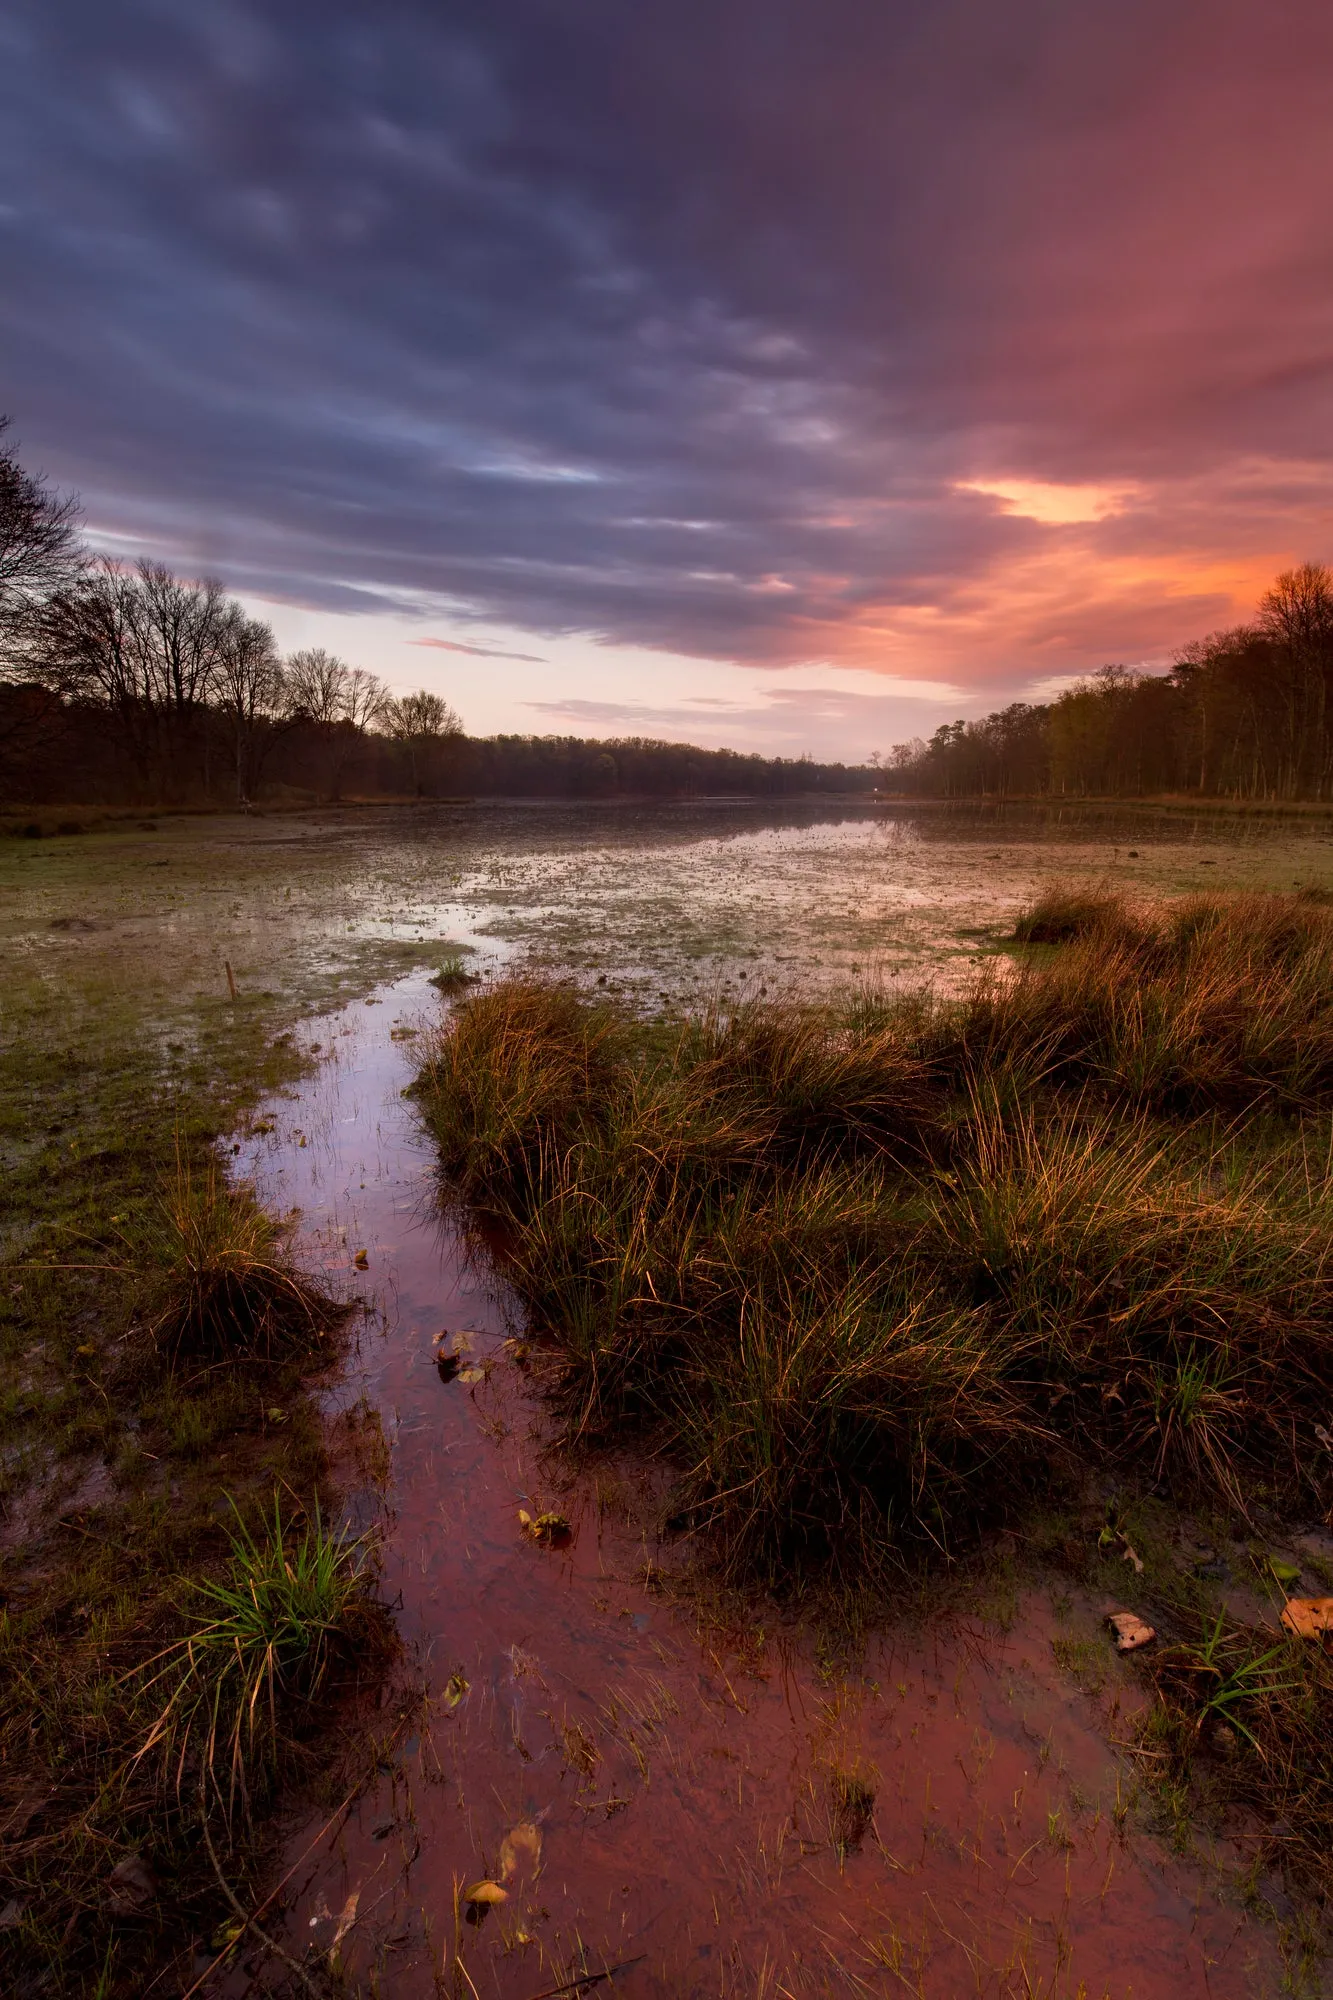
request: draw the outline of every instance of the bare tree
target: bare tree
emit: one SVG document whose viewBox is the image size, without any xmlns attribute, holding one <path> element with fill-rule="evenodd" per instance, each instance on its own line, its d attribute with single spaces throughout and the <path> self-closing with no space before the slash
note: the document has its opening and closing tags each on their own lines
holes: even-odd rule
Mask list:
<svg viewBox="0 0 1333 2000">
<path fill-rule="evenodd" d="M 156 686 L 141 641 L 140 622 L 136 614 L 135 582 L 108 559 L 100 559 L 75 583 L 54 593 L 41 608 L 31 655 L 33 675 L 63 700 L 89 702 L 108 710 L 142 786 L 151 785 L 159 735 Z"/>
<path fill-rule="evenodd" d="M 79 507 L 75 497 L 58 495 L 38 477 L 24 471 L 12 449 L 2 443 L 11 420 L 0 415 L 0 669 L 21 673 L 25 664 L 24 643 L 35 608 L 51 593 L 72 584 L 85 558 L 78 537 Z"/>
<path fill-rule="evenodd" d="M 13 450 L 3 443 L 10 420 L 0 414 L 0 683 L 28 683 L 34 680 L 32 654 L 35 622 L 43 603 L 54 592 L 71 583 L 84 559 L 78 536 L 79 508 L 73 496 L 60 496 L 21 466 Z M 33 753 L 58 730 L 61 708 L 48 691 L 30 687 L 12 688 L 0 705 L 0 770 L 7 786 L 19 783 Z"/>
<path fill-rule="evenodd" d="M 386 702 L 383 720 L 389 734 L 405 748 L 408 755 L 413 793 L 419 796 L 423 788 L 423 776 L 440 745 L 448 739 L 461 737 L 463 732 L 460 717 L 441 696 L 424 689 Z"/>
<path fill-rule="evenodd" d="M 321 648 L 299 650 L 288 657 L 284 670 L 288 705 L 291 713 L 319 725 L 332 725 L 342 719 L 347 681 L 352 671 L 344 661 Z"/>
<path fill-rule="evenodd" d="M 388 693 L 378 676 L 364 669 L 352 668 L 349 672 L 343 696 L 342 717 L 358 731 L 373 729 L 383 720 L 389 698 Z"/>
<path fill-rule="evenodd" d="M 296 652 L 286 662 L 287 702 L 292 716 L 313 723 L 321 742 L 324 789 L 330 800 L 338 798 L 343 770 L 362 733 L 377 724 L 385 714 L 388 695 L 379 677 L 365 669 L 353 668 L 321 647 Z"/>
<path fill-rule="evenodd" d="M 91 701 L 111 710 L 142 785 L 163 795 L 187 789 L 191 767 L 201 771 L 205 793 L 209 788 L 209 762 L 214 719 L 212 709 L 229 637 L 244 614 L 215 581 L 191 582 L 178 579 L 162 565 L 143 561 L 130 571 L 102 558 L 66 588 L 53 593 L 36 614 L 28 661 L 32 674 L 64 699 Z"/>
<path fill-rule="evenodd" d="M 266 751 L 275 739 L 277 725 L 288 704 L 286 681 L 270 626 L 247 617 L 234 605 L 223 631 L 214 680 L 214 701 L 227 723 L 235 770 L 237 804 L 247 805 L 257 785 Z"/>
<path fill-rule="evenodd" d="M 1333 681 L 1333 572 L 1323 563 L 1308 562 L 1281 574 L 1260 601 L 1258 630 L 1276 646 L 1281 664 L 1276 692 L 1283 697 L 1288 728 L 1286 790 L 1324 792 L 1330 779 L 1328 727 Z"/>
</svg>

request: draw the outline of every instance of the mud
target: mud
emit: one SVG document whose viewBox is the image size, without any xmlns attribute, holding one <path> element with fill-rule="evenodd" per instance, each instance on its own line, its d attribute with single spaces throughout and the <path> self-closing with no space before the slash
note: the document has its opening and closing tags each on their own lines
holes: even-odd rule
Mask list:
<svg viewBox="0 0 1333 2000">
<path fill-rule="evenodd" d="M 555 1990 L 623 1993 L 635 2000 L 861 1994 L 1113 1996 L 1245 1996 L 1278 1991 L 1283 1971 L 1273 1931 L 1246 1918 L 1226 1885 L 1245 1862 L 1241 1846 L 1182 1860 L 1147 1832 L 1122 1750 L 1139 1685 L 1101 1630 L 1102 1606 L 1026 1585 L 983 1606 L 953 1595 L 912 1609 L 850 1657 L 831 1658 L 769 1604 L 720 1626 L 677 1580 L 689 1547 L 651 1534 L 653 1469 L 627 1462 L 570 1472 L 547 1447 L 548 1423 L 510 1304 L 435 1206 L 432 1153 L 408 1100 L 413 1026 L 440 1006 L 421 973 L 307 1029 L 327 1058 L 298 1093 L 267 1108 L 274 1130 L 246 1141 L 239 1165 L 278 1209 L 300 1206 L 306 1254 L 365 1288 L 377 1307 L 330 1405 L 372 1404 L 391 1444 L 386 1486 L 352 1495 L 351 1522 L 381 1529 L 384 1591 L 395 1607 L 421 1704 L 372 1783 L 330 1830 L 314 1820 L 293 1830 L 285 1934 L 290 1949 L 315 1948 L 361 1994 L 528 2000 Z M 563 1515 L 569 1532 L 534 1540 L 519 1513 Z M 461 1366 L 443 1380 L 434 1337 L 447 1329 Z M 505 1900 L 468 1906 L 465 1890 L 490 1880 Z M 253 1991 L 240 1971 L 220 1991 Z M 611 1980 L 568 1986 L 614 1967 Z"/>
</svg>

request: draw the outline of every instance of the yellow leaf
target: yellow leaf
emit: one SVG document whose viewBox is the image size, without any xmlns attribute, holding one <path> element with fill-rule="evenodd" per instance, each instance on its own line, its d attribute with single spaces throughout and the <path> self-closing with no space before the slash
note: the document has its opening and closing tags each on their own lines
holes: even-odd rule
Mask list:
<svg viewBox="0 0 1333 2000">
<path fill-rule="evenodd" d="M 542 1512 L 533 1518 L 523 1509 L 519 1509 L 520 1528 L 532 1539 L 549 1544 L 566 1537 L 571 1533 L 570 1523 L 563 1515 L 553 1511 Z"/>
<path fill-rule="evenodd" d="M 522 1865 L 535 1871 L 541 1860 L 542 1838 L 540 1830 L 534 1822 L 521 1822 L 507 1832 L 502 1841 L 500 1851 L 500 1871 L 506 1881 L 512 1878 Z"/>
<path fill-rule="evenodd" d="M 357 1269 L 362 1270 L 368 1269 L 368 1255 L 365 1249 L 360 1249 L 355 1253 L 354 1264 Z"/>
<path fill-rule="evenodd" d="M 456 1670 L 450 1677 L 443 1691 L 443 1698 L 450 1708 L 456 1708 L 463 1700 L 470 1690 L 470 1685 L 461 1670 Z"/>
<path fill-rule="evenodd" d="M 1333 1631 L 1333 1597 L 1293 1598 L 1288 1600 L 1281 1614 L 1281 1622 L 1292 1635 L 1303 1638 L 1319 1638 Z"/>
<path fill-rule="evenodd" d="M 1136 1650 L 1152 1642 L 1156 1637 L 1155 1630 L 1131 1612 L 1126 1611 L 1109 1614 L 1108 1622 L 1114 1631 L 1117 1650 L 1123 1653 Z"/>
<path fill-rule="evenodd" d="M 473 1384 L 485 1380 L 485 1370 L 475 1366 L 468 1366 L 459 1371 L 457 1379 L 464 1384 Z"/>
<path fill-rule="evenodd" d="M 508 1900 L 508 1892 L 499 1884 L 491 1880 L 483 1880 L 473 1884 L 463 1892 L 463 1899 L 466 1903 L 476 1906 L 484 1906 L 497 1904 Z"/>
</svg>

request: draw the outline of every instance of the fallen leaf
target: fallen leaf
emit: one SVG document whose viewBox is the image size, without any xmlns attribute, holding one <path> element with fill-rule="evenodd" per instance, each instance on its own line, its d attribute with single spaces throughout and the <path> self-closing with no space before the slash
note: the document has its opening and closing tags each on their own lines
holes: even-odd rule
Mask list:
<svg viewBox="0 0 1333 2000">
<path fill-rule="evenodd" d="M 1317 1440 L 1327 1448 L 1333 1451 L 1333 1436 L 1322 1424 L 1314 1424 L 1314 1434 Z M 118 1219 L 113 1217 L 113 1221 Z"/>
<path fill-rule="evenodd" d="M 463 1891 L 463 1901 L 471 1905 L 484 1907 L 501 1903 L 508 1899 L 508 1892 L 499 1884 L 492 1880 L 487 1879 L 474 1883 Z"/>
<path fill-rule="evenodd" d="M 240 1920 L 233 1918 L 225 1921 L 215 1930 L 210 1939 L 210 1946 L 213 1951 L 220 1954 L 226 1951 L 237 1942 L 246 1928 Z"/>
<path fill-rule="evenodd" d="M 474 1384 L 486 1380 L 484 1369 L 471 1365 L 458 1370 L 457 1380 L 465 1384 Z"/>
<path fill-rule="evenodd" d="M 131 1854 L 120 1861 L 110 1872 L 108 1883 L 113 1911 L 118 1914 L 129 1914 L 142 1910 L 155 1899 L 157 1888 L 156 1879 L 151 1869 L 139 1854 Z"/>
<path fill-rule="evenodd" d="M 22 1923 L 26 1909 L 25 1904 L 15 1897 L 10 1899 L 0 1911 L 0 1931 L 16 1928 Z"/>
<path fill-rule="evenodd" d="M 360 1249 L 355 1253 L 354 1262 L 355 1268 L 362 1270 L 368 1269 L 369 1264 L 368 1255 L 365 1249 Z"/>
<path fill-rule="evenodd" d="M 329 1952 L 330 1960 L 337 1951 L 342 1941 L 355 1922 L 360 1893 L 358 1887 L 348 1895 L 340 1915 L 336 1931 Z"/>
<path fill-rule="evenodd" d="M 1143 1561 L 1127 1540 L 1122 1537 L 1124 1544 L 1122 1560 L 1131 1564 L 1136 1574 L 1142 1574 L 1144 1567 Z"/>
<path fill-rule="evenodd" d="M 307 1147 L 308 1143 L 306 1136 L 301 1135 L 298 1140 L 298 1145 L 301 1149 Z"/>
<path fill-rule="evenodd" d="M 535 1871 L 541 1862 L 542 1838 L 539 1827 L 534 1822 L 521 1822 L 504 1835 L 500 1850 L 500 1872 L 506 1881 L 512 1878 L 522 1865 Z"/>
<path fill-rule="evenodd" d="M 1333 1597 L 1314 1598 L 1290 1598 L 1281 1613 L 1281 1622 L 1292 1635 L 1301 1638 L 1318 1638 L 1333 1630 Z"/>
<path fill-rule="evenodd" d="M 1150 1644 L 1156 1637 L 1155 1630 L 1132 1612 L 1124 1611 L 1109 1614 L 1108 1621 L 1114 1633 L 1117 1650 L 1124 1654 Z"/>
<path fill-rule="evenodd" d="M 560 1514 L 552 1511 L 542 1512 L 534 1517 L 520 1507 L 519 1512 L 520 1528 L 532 1539 L 550 1545 L 569 1537 L 572 1531 L 568 1520 Z"/>
<path fill-rule="evenodd" d="M 460 1669 L 456 1670 L 450 1677 L 443 1690 L 443 1698 L 450 1708 L 456 1708 L 466 1697 L 470 1689 L 470 1684 Z"/>
<path fill-rule="evenodd" d="M 266 1409 L 265 1414 L 267 1421 L 274 1424 L 284 1423 L 287 1419 L 286 1411 L 277 1406 L 271 1406 Z"/>
</svg>

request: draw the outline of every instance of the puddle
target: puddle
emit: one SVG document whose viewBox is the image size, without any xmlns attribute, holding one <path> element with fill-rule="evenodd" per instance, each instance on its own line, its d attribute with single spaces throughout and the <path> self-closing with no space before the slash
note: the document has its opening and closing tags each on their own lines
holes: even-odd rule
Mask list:
<svg viewBox="0 0 1333 2000">
<path fill-rule="evenodd" d="M 276 1207 L 301 1206 L 307 1247 L 346 1273 L 362 1249 L 390 1323 L 367 1331 L 332 1400 L 373 1402 L 392 1446 L 388 1494 L 355 1496 L 356 1517 L 384 1524 L 384 1581 L 426 1701 L 369 1788 L 330 1833 L 315 1819 L 292 1834 L 287 1947 L 339 1954 L 350 1992 L 527 2000 L 558 1990 L 623 1993 L 635 2000 L 861 1994 L 1244 1997 L 1279 1990 L 1281 1970 L 1271 1934 L 1220 1901 L 1206 1869 L 1169 1856 L 1116 1810 L 1129 1787 L 1096 1706 L 1061 1677 L 1051 1640 L 1068 1631 L 1043 1593 L 1024 1597 L 1007 1632 L 965 1616 L 883 1633 L 850 1670 L 831 1671 L 778 1622 L 721 1641 L 652 1572 L 673 1559 L 634 1528 L 623 1479 L 605 1468 L 568 1482 L 541 1449 L 541 1409 L 506 1341 L 504 1309 L 431 1206 L 432 1151 L 401 1093 L 411 1074 L 411 1040 L 393 1038 L 439 1006 L 421 974 L 308 1028 L 329 1058 L 298 1092 L 269 1107 L 273 1134 L 246 1142 L 240 1162 Z M 440 1379 L 431 1337 L 466 1329 L 482 1380 Z M 569 1519 L 566 1545 L 545 1547 L 524 1534 L 518 1514 L 552 1508 Z M 460 1892 L 486 1878 L 507 1890 L 476 1922 L 465 1921 Z M 567 1985 L 616 1966 L 614 1982 Z M 1110 1687 L 1134 1685 L 1109 1659 Z"/>
</svg>

